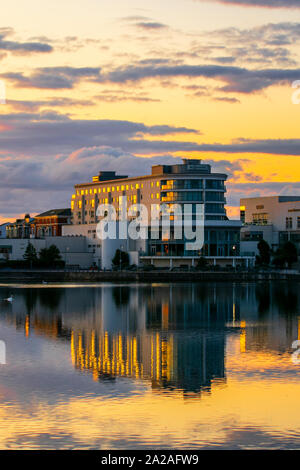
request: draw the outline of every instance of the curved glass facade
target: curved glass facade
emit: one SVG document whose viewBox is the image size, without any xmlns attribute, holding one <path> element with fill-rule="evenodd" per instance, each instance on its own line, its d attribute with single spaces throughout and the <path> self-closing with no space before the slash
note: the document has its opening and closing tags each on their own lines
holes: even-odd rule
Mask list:
<svg viewBox="0 0 300 470">
<path fill-rule="evenodd" d="M 203 192 L 201 191 L 183 191 L 179 192 L 173 191 L 169 191 L 171 192 L 161 192 L 161 201 L 164 202 L 185 202 L 192 201 L 203 202 Z"/>
</svg>

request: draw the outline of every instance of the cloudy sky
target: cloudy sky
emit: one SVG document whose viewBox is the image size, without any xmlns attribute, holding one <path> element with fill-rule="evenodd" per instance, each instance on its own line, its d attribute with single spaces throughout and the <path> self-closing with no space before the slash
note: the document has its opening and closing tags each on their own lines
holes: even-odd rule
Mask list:
<svg viewBox="0 0 300 470">
<path fill-rule="evenodd" d="M 0 104 L 0 223 L 28 212 L 33 214 L 53 208 L 69 206 L 74 184 L 87 181 L 101 169 L 133 175 L 148 173 L 153 163 L 179 161 L 181 157 L 200 158 L 210 161 L 216 170 L 228 172 L 228 213 L 237 217 L 240 197 L 279 194 L 300 194 L 300 142 L 299 131 L 300 105 L 292 104 L 293 82 L 300 79 L 300 0 L 97 0 L 53 0 L 47 3 L 36 0 L 10 0 L 1 12 L 0 45 L 0 85 L 5 83 L 7 104 Z"/>
</svg>

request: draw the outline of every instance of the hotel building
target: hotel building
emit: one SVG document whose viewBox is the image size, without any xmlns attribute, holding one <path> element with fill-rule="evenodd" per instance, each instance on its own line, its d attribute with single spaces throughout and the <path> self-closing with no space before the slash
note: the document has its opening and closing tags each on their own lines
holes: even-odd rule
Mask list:
<svg viewBox="0 0 300 470">
<path fill-rule="evenodd" d="M 222 260 L 234 264 L 239 259 L 240 251 L 239 243 L 241 222 L 228 219 L 225 208 L 226 200 L 225 195 L 226 191 L 225 182 L 228 175 L 221 173 L 212 173 L 210 164 L 202 164 L 201 160 L 183 159 L 182 164 L 152 166 L 152 174 L 136 177 L 129 177 L 112 172 L 102 171 L 89 182 L 75 185 L 75 191 L 71 199 L 72 225 L 63 229 L 63 235 L 76 235 L 89 236 L 91 249 L 95 255 L 95 263 L 103 268 L 104 244 L 102 242 L 102 256 L 99 247 L 99 239 L 96 240 L 96 226 L 99 221 L 96 212 L 99 204 L 110 204 L 114 206 L 118 220 L 120 216 L 119 203 L 121 197 L 125 197 L 127 201 L 127 207 L 137 203 L 143 204 L 147 209 L 150 218 L 152 204 L 158 206 L 164 204 L 171 210 L 172 205 L 177 204 L 182 206 L 189 203 L 192 211 L 192 223 L 195 224 L 197 204 L 204 204 L 205 243 L 202 249 L 197 251 L 186 250 L 187 241 L 183 235 L 182 239 L 174 239 L 174 224 L 172 230 L 172 221 L 175 215 L 170 215 L 171 225 L 170 237 L 165 240 L 161 228 L 158 240 L 151 239 L 150 233 L 147 241 L 143 244 L 136 244 L 135 248 L 125 247 L 128 251 L 137 251 L 142 262 L 148 264 L 155 264 L 159 266 L 170 266 L 181 265 L 182 260 L 189 261 L 188 265 L 194 265 L 195 258 L 205 256 L 215 264 Z M 112 251 L 110 255 L 110 264 L 116 248 L 116 244 L 112 244 Z M 110 251 L 107 242 L 105 246 L 106 255 Z"/>
</svg>

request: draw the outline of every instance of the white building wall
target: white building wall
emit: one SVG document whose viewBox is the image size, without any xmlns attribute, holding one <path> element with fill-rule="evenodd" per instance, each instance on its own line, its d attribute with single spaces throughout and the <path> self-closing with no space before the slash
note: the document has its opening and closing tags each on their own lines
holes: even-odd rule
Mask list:
<svg viewBox="0 0 300 470">
<path fill-rule="evenodd" d="M 33 245 L 37 252 L 38 253 L 41 249 L 45 248 L 46 244 L 45 240 L 37 239 L 32 240 L 26 239 L 0 239 L 0 247 L 10 247 L 11 251 L 9 255 L 9 260 L 23 260 L 24 254 L 29 242 Z M 6 259 L 6 255 L 0 252 L 0 259 Z"/>
<path fill-rule="evenodd" d="M 76 224 L 72 225 L 64 225 L 62 228 L 62 233 L 63 237 L 75 238 L 80 237 L 86 240 L 86 252 L 88 253 L 88 257 L 91 261 L 90 266 L 94 263 L 97 267 L 101 267 L 102 262 L 101 259 L 102 255 L 101 248 L 101 240 L 97 239 L 96 230 L 97 224 Z"/>
</svg>

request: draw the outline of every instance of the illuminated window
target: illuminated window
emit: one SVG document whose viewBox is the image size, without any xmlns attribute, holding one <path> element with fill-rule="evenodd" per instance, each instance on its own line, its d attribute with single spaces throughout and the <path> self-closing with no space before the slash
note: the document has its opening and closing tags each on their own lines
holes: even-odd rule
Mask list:
<svg viewBox="0 0 300 470">
<path fill-rule="evenodd" d="M 81 190 L 81 195 L 84 195 L 84 190 Z"/>
<path fill-rule="evenodd" d="M 156 183 L 157 188 L 158 187 L 160 186 L 160 182 L 158 180 Z"/>
<path fill-rule="evenodd" d="M 99 188 L 98 191 L 98 193 L 101 193 L 101 188 Z"/>
<path fill-rule="evenodd" d="M 151 197 L 152 200 L 154 198 L 154 194 L 152 192 Z"/>
<path fill-rule="evenodd" d="M 116 191 L 115 190 L 115 187 L 112 187 L 112 192 Z"/>
<path fill-rule="evenodd" d="M 88 194 L 88 190 L 86 188 L 85 193 L 87 196 Z"/>
<path fill-rule="evenodd" d="M 123 184 L 121 187 L 122 192 L 125 188 L 125 186 Z"/>
<path fill-rule="evenodd" d="M 126 190 L 129 190 L 129 185 L 126 185 Z"/>
<path fill-rule="evenodd" d="M 157 200 L 158 198 L 159 200 L 160 195 L 158 192 L 156 195 Z"/>
<path fill-rule="evenodd" d="M 106 188 L 103 188 L 103 192 L 105 193 L 106 192 Z"/>
<path fill-rule="evenodd" d="M 117 191 L 121 190 L 120 189 L 118 185 L 117 187 Z"/>
<path fill-rule="evenodd" d="M 94 189 L 94 194 L 98 193 L 97 192 L 97 188 Z"/>
<path fill-rule="evenodd" d="M 135 187 L 137 189 L 139 189 L 140 185 L 137 183 Z"/>
</svg>

